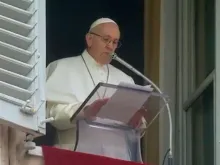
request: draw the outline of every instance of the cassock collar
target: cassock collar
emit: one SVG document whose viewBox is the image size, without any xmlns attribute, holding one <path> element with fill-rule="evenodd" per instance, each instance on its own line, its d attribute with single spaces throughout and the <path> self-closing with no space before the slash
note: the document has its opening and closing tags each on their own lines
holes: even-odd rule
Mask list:
<svg viewBox="0 0 220 165">
<path fill-rule="evenodd" d="M 82 55 L 85 60 L 87 64 L 87 65 L 91 65 L 99 68 L 101 68 L 105 67 L 96 62 L 94 58 L 89 54 L 87 50 L 84 50 L 82 54 Z"/>
</svg>

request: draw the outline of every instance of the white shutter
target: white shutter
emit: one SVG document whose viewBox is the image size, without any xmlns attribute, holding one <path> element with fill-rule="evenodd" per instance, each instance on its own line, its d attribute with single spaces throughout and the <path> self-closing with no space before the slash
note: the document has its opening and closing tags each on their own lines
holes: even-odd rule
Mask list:
<svg viewBox="0 0 220 165">
<path fill-rule="evenodd" d="M 46 38 L 45 31 L 46 33 L 46 25 L 45 0 L 0 0 L 0 122 L 32 134 L 39 133 L 45 133 L 45 124 L 40 124 L 45 119 L 45 92 L 44 88 L 45 84 Z"/>
</svg>

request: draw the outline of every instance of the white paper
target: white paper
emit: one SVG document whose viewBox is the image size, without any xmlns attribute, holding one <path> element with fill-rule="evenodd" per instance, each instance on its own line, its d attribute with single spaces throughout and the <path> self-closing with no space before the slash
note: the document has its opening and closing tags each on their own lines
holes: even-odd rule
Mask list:
<svg viewBox="0 0 220 165">
<path fill-rule="evenodd" d="M 146 91 L 150 92 L 153 91 L 153 87 L 152 89 L 151 85 L 142 86 L 140 85 L 132 84 L 123 82 L 122 81 L 119 85 L 123 87 L 127 87 L 135 90 L 142 90 L 148 92 Z"/>
<path fill-rule="evenodd" d="M 150 95 L 150 93 L 153 89 L 149 86 L 142 86 L 131 84 L 122 83 L 119 85 L 126 87 L 131 88 L 129 89 L 119 88 L 112 96 L 109 100 L 101 109 L 97 115 L 98 117 L 102 118 L 106 118 L 118 121 L 120 121 L 127 124 L 131 118 L 143 105 L 147 100 Z M 135 89 L 133 90 L 129 90 L 131 89 Z M 142 92 L 145 91 L 147 92 Z"/>
</svg>

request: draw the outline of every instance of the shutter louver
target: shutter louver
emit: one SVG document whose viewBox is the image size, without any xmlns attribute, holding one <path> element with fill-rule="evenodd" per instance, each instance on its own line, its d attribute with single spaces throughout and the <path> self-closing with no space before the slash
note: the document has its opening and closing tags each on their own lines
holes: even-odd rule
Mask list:
<svg viewBox="0 0 220 165">
<path fill-rule="evenodd" d="M 32 134 L 36 132 L 45 133 L 45 124 L 40 124 L 45 119 L 45 98 L 44 94 L 45 78 L 45 66 L 46 55 L 45 16 L 45 0 L 0 0 L 0 121 L 23 130 Z"/>
</svg>

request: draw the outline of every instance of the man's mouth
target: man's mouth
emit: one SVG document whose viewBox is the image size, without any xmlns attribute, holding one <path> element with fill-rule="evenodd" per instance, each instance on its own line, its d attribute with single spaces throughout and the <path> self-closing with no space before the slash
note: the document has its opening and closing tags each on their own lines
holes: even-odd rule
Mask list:
<svg viewBox="0 0 220 165">
<path fill-rule="evenodd" d="M 105 52 L 106 55 L 111 55 L 111 52 Z"/>
</svg>

